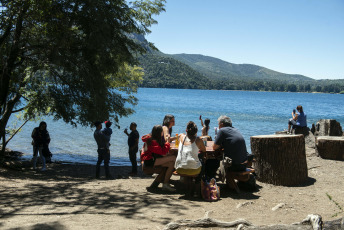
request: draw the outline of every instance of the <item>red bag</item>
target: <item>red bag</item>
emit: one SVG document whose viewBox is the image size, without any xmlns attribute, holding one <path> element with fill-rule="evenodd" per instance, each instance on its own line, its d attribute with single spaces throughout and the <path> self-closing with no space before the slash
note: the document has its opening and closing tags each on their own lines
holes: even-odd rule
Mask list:
<svg viewBox="0 0 344 230">
<path fill-rule="evenodd" d="M 141 162 L 144 161 L 153 159 L 152 153 L 148 150 L 148 147 L 146 142 L 144 142 L 144 144 L 141 150 L 140 158 Z M 149 134 L 142 136 L 142 140 L 146 139 L 150 137 L 150 134 Z"/>
</svg>

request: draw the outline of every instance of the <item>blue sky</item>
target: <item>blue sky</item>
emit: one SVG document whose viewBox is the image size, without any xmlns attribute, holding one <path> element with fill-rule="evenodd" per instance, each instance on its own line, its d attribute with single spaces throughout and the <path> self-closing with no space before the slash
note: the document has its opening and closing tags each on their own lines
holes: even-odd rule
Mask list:
<svg viewBox="0 0 344 230">
<path fill-rule="evenodd" d="M 292 74 L 301 74 L 316 79 L 344 79 L 344 0 L 167 0 L 166 11 L 155 17 L 159 23 L 151 27 L 152 33 L 146 36 L 147 40 L 154 43 L 159 50 L 168 54 L 186 53 L 191 54 L 200 54 L 215 57 L 236 64 L 253 64 L 265 67 L 280 72 Z"/>
</svg>

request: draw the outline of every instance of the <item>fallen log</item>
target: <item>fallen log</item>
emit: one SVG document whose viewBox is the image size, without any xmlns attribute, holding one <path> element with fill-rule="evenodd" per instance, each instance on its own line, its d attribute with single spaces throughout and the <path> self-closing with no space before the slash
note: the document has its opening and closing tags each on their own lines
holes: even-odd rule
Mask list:
<svg viewBox="0 0 344 230">
<path fill-rule="evenodd" d="M 294 223 L 290 225 L 284 225 L 280 224 L 278 225 L 260 226 L 256 226 L 246 220 L 242 219 L 237 220 L 229 222 L 221 221 L 207 217 L 208 213 L 207 212 L 204 218 L 192 221 L 193 220 L 181 220 L 167 224 L 163 230 L 173 230 L 181 228 L 183 229 L 188 228 L 190 229 L 195 228 L 216 228 L 214 227 L 222 228 L 237 229 L 235 230 L 244 229 L 250 229 L 258 230 L 263 229 L 268 230 L 266 229 L 273 230 L 297 230 L 295 229 L 302 230 L 319 230 L 323 229 L 323 225 L 326 225 L 327 229 L 342 229 L 344 225 L 343 223 L 344 219 L 342 220 L 331 221 L 331 223 L 323 223 L 321 215 L 316 215 L 312 214 L 308 215 L 305 219 L 300 222 Z"/>
</svg>

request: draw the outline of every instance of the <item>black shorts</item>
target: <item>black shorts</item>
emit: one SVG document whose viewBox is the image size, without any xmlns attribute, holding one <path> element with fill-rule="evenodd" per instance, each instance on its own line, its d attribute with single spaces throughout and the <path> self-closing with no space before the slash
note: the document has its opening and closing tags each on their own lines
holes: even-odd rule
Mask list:
<svg viewBox="0 0 344 230">
<path fill-rule="evenodd" d="M 155 162 L 155 160 L 153 159 L 149 159 L 151 160 L 145 160 L 144 163 L 145 167 L 153 167 Z"/>
</svg>

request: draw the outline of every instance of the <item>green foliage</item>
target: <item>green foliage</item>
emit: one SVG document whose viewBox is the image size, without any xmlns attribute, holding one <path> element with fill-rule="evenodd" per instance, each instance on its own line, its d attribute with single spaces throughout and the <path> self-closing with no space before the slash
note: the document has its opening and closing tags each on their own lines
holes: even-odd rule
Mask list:
<svg viewBox="0 0 344 230">
<path fill-rule="evenodd" d="M 240 65 L 229 63 L 216 58 L 200 55 L 179 54 L 175 55 L 170 55 L 150 50 L 150 54 L 140 58 L 140 66 L 144 69 L 145 75 L 141 87 L 177 88 L 200 89 L 235 90 L 270 91 L 291 92 L 314 92 L 337 93 L 344 89 L 344 80 L 316 80 L 300 75 L 294 75 L 279 73 L 259 66 L 246 64 Z M 144 47 L 145 42 L 144 38 L 140 38 L 140 42 Z"/>
<path fill-rule="evenodd" d="M 277 72 L 260 66 L 248 64 L 235 64 L 231 63 L 215 58 L 207 56 L 192 54 L 176 54 L 171 56 L 182 62 L 187 64 L 193 68 L 206 76 L 213 79 L 232 80 L 242 80 L 244 77 L 246 81 L 247 80 L 282 81 L 293 83 L 303 81 L 303 82 L 312 81 L 313 79 L 300 75 L 292 74 L 286 74 Z"/>
<path fill-rule="evenodd" d="M 5 128 L 10 115 L 22 110 L 26 119 L 30 119 L 43 115 L 50 115 L 57 119 L 62 119 L 66 122 L 75 125 L 90 125 L 96 120 L 114 119 L 116 125 L 119 117 L 130 115 L 133 111 L 128 105 L 136 103 L 136 99 L 133 95 L 136 91 L 143 74 L 142 70 L 134 65 L 138 62 L 136 56 L 147 51 L 130 35 L 150 33 L 149 27 L 156 22 L 152 17 L 164 10 L 164 0 L 145 0 L 128 2 L 124 0 L 87 0 L 83 1 L 47 0 L 34 1 L 22 0 L 11 1 L 7 0 L 0 0 L 0 53 L 1 57 L 0 68 L 0 137 L 4 139 Z"/>
<path fill-rule="evenodd" d="M 172 58 L 159 55 L 152 54 L 142 55 L 139 59 L 141 67 L 144 69 L 144 76 L 142 84 L 140 85 L 141 87 L 162 88 L 174 88 L 197 89 L 207 89 L 210 80 L 198 72 L 194 70 L 187 65 L 176 60 Z"/>
</svg>

